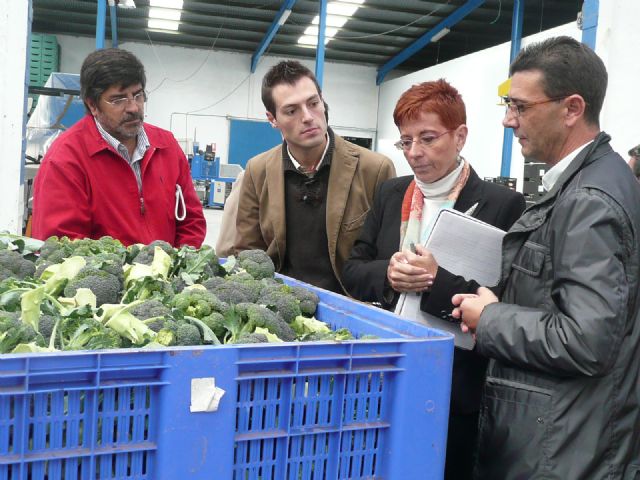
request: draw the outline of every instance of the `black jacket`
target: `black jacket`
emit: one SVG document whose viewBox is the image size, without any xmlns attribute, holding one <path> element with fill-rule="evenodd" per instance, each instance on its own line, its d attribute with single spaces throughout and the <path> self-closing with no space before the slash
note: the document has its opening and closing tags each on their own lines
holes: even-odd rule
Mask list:
<svg viewBox="0 0 640 480">
<path fill-rule="evenodd" d="M 393 295 L 392 299 L 384 298 L 389 289 L 386 278 L 389 259 L 399 250 L 402 200 L 414 176 L 405 176 L 386 181 L 380 187 L 374 198 L 374 204 L 367 217 L 359 238 L 355 243 L 343 272 L 343 282 L 348 292 L 354 297 L 363 301 L 378 302 L 388 309 L 393 308 L 399 295 Z M 525 203 L 522 195 L 497 184 L 482 181 L 471 167 L 469 178 L 454 206 L 455 210 L 465 212 L 477 203 L 471 216 L 507 231 L 525 209 Z M 455 349 L 452 385 L 452 413 L 470 413 L 478 410 L 486 365 L 486 360 L 471 351 Z M 478 285 L 439 267 L 431 292 L 423 294 L 421 309 L 434 315 L 448 315 L 452 309 L 451 298 L 455 293 L 472 292 Z"/>
<path fill-rule="evenodd" d="M 480 422 L 478 478 L 513 480 L 524 478 L 549 480 L 640 479 L 640 187 L 624 160 L 610 148 L 608 135 L 601 134 L 578 154 L 547 194 L 525 212 L 507 234 L 503 242 L 502 280 L 505 285 L 502 302 L 485 306 L 478 325 L 476 349 L 490 359 Z"/>
</svg>

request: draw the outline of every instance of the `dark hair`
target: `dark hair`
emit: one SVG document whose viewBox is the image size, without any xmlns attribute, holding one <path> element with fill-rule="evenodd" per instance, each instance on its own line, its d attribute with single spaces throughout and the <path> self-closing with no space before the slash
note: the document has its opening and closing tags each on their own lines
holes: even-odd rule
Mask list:
<svg viewBox="0 0 640 480">
<path fill-rule="evenodd" d="M 273 99 L 272 91 L 275 86 L 285 83 L 289 85 L 295 85 L 301 78 L 306 77 L 310 78 L 316 86 L 319 95 L 322 97 L 322 92 L 315 76 L 309 69 L 297 61 L 291 60 L 286 60 L 280 62 L 272 67 L 265 75 L 263 79 L 261 94 L 263 103 L 267 111 L 276 117 L 276 110 L 275 103 Z M 325 116 L 328 116 L 328 106 L 325 101 Z"/>
<path fill-rule="evenodd" d="M 80 73 L 81 96 L 88 112 L 87 100 L 91 100 L 96 104 L 102 93 L 112 86 L 117 85 L 125 88 L 139 83 L 144 90 L 146 83 L 144 67 L 140 61 L 133 53 L 117 48 L 110 48 L 95 51 L 88 55 L 83 62 Z"/>
<path fill-rule="evenodd" d="M 465 105 L 459 92 L 443 79 L 435 81 L 424 82 L 413 86 L 402 94 L 394 109 L 393 116 L 396 126 L 400 127 L 403 123 L 417 119 L 421 113 L 435 113 L 446 128 L 452 130 L 466 123 L 466 112 Z"/>
<path fill-rule="evenodd" d="M 634 147 L 629 150 L 628 155 L 636 158 L 640 159 L 640 144 Z"/>
<path fill-rule="evenodd" d="M 559 36 L 529 45 L 522 50 L 510 66 L 510 76 L 518 72 L 536 70 L 543 74 L 543 91 L 550 98 L 557 98 L 577 94 L 583 98 L 586 104 L 584 117 L 587 122 L 593 125 L 599 126 L 599 117 L 606 92 L 608 77 L 605 65 L 591 48 L 568 36 Z"/>
</svg>

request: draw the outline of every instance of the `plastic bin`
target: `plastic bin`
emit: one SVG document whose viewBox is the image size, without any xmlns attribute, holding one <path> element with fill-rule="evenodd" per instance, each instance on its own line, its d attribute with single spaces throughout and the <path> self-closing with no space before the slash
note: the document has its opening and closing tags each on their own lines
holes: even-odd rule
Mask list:
<svg viewBox="0 0 640 480">
<path fill-rule="evenodd" d="M 365 341 L 294 343 L 208 347 L 181 347 L 159 350 L 125 350 L 9 355 L 0 356 L 0 479 L 151 479 L 155 480 L 198 479 L 268 480 L 365 479 L 439 479 L 443 476 L 453 348 L 452 336 L 398 319 L 395 315 L 318 289 L 321 300 L 317 317 L 337 327 L 347 327 L 357 334 L 375 334 L 380 339 Z M 225 392 L 215 413 L 190 413 L 191 379 L 212 377 Z"/>
</svg>

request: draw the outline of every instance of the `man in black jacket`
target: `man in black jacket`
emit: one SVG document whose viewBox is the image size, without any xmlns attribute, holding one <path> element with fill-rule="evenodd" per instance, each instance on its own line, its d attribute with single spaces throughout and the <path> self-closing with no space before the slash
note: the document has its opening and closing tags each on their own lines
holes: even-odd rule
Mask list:
<svg viewBox="0 0 640 480">
<path fill-rule="evenodd" d="M 490 358 L 481 413 L 476 477 L 482 479 L 631 479 L 640 476 L 640 400 L 639 377 L 640 354 L 639 291 L 640 265 L 640 187 L 622 158 L 609 147 L 609 136 L 599 129 L 599 115 L 606 92 L 607 76 L 604 64 L 591 49 L 569 37 L 557 37 L 523 49 L 510 68 L 511 83 L 503 125 L 512 128 L 521 145 L 523 155 L 546 163 L 551 167 L 542 180 L 547 193 L 516 222 L 503 240 L 502 302 L 484 287 L 474 295 L 456 295 L 452 302 L 459 307 L 454 312 L 476 336 L 476 351 Z"/>
</svg>

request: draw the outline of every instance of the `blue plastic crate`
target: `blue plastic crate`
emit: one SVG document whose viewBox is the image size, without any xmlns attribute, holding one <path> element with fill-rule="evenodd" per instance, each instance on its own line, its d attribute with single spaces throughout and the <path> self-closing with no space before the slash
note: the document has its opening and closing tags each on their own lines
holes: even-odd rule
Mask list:
<svg viewBox="0 0 640 480">
<path fill-rule="evenodd" d="M 381 338 L 368 341 L 324 342 L 208 347 L 179 347 L 161 350 L 124 350 L 46 354 L 6 355 L 0 357 L 0 480 L 119 479 L 175 480 L 180 478 L 249 480 L 386 479 L 437 479 L 443 476 L 453 348 L 452 336 L 401 320 L 390 313 L 317 289 L 321 302 L 316 316 L 337 328 L 347 327 L 357 334 L 374 334 Z M 215 413 L 190 413 L 191 379 L 215 377 L 216 385 L 226 391 Z"/>
</svg>

